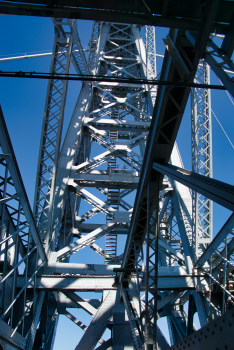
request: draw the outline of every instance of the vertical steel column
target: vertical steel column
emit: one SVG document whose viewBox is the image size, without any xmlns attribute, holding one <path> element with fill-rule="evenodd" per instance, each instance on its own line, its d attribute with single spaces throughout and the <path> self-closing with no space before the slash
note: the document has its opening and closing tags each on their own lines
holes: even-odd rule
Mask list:
<svg viewBox="0 0 234 350">
<path fill-rule="evenodd" d="M 25 348 L 27 350 L 32 350 L 36 333 L 37 327 L 39 323 L 40 319 L 41 311 L 44 299 L 45 293 L 44 291 L 39 293 L 37 300 L 35 305 L 34 303 L 34 314 L 30 330 L 27 336 Z"/>
<path fill-rule="evenodd" d="M 94 74 L 97 73 L 96 63 L 97 63 L 98 52 L 99 38 L 100 40 L 99 35 L 102 25 L 100 22 L 98 22 L 94 21 L 93 24 L 91 38 L 89 46 L 89 55 L 88 59 L 89 65 L 90 74 Z"/>
<path fill-rule="evenodd" d="M 152 79 L 156 79 L 157 74 L 156 61 L 156 50 L 155 31 L 155 27 L 153 26 L 145 26 L 145 34 L 146 54 L 146 59 L 147 75 L 147 79 L 152 80 Z M 154 107 L 156 96 L 157 91 L 157 87 L 156 85 L 152 86 L 152 85 L 149 87 L 150 91 L 153 105 Z"/>
<path fill-rule="evenodd" d="M 144 283 L 145 279 L 145 266 L 143 249 L 140 241 L 135 240 L 134 245 L 135 256 L 136 276 L 136 284 L 135 289 L 137 293 L 138 304 L 139 306 L 140 326 L 141 335 L 143 336 L 143 330 L 144 326 L 143 321 L 141 317 L 142 315 L 143 308 L 140 291 L 141 293 L 141 284 Z"/>
<path fill-rule="evenodd" d="M 158 281 L 158 245 L 159 223 L 159 200 L 157 200 L 155 208 L 152 208 L 151 203 L 152 197 L 151 193 L 156 193 L 150 189 L 156 186 L 157 198 L 159 198 L 158 176 L 156 173 L 156 181 L 148 183 L 147 192 L 147 211 L 146 246 L 146 270 L 145 293 L 145 350 L 157 350 L 157 303 Z M 153 211 L 155 214 L 155 219 L 152 218 Z"/>
<path fill-rule="evenodd" d="M 15 241 L 15 247 L 14 256 L 13 265 L 15 265 L 18 263 L 19 239 L 19 235 L 17 235 Z M 14 300 L 16 291 L 17 274 L 17 270 L 14 270 L 13 275 L 12 291 L 12 295 L 11 302 Z M 21 207 L 21 203 L 19 199 L 18 207 L 17 222 L 16 228 L 19 230 L 20 218 Z M 11 309 L 10 324 L 12 328 L 13 322 L 13 318 L 14 308 L 14 304 Z"/>
<path fill-rule="evenodd" d="M 48 250 L 50 230 L 51 230 L 54 191 L 57 163 L 60 147 L 65 106 L 67 91 L 68 81 L 63 81 L 56 79 L 51 79 L 48 84 L 41 138 L 36 181 L 34 204 L 34 215 L 36 219 L 39 232 L 44 244 L 46 252 Z M 50 73 L 68 74 L 70 70 L 72 51 L 73 31 L 66 20 L 55 19 L 55 35 L 52 59 L 51 64 Z M 60 29 L 62 25 L 66 26 L 66 37 L 63 36 Z"/>
<path fill-rule="evenodd" d="M 5 214 L 5 204 L 4 200 L 6 197 L 7 192 L 8 172 L 8 156 L 6 157 L 2 156 L 1 163 L 4 164 L 5 168 L 3 185 L 3 189 L 0 194 L 3 201 L 4 202 L 0 205 L 1 209 L 1 217 L 0 240 L 2 241 L 6 238 L 8 233 L 7 230 L 7 225 L 5 224 L 5 220 L 6 220 L 4 216 Z M 0 245 L 0 252 L 4 252 L 5 253 L 1 253 L 0 260 L 3 265 L 2 269 L 2 273 L 3 279 L 6 274 L 7 253 L 8 245 L 8 239 L 5 243 Z M 5 280 L 2 284 L 1 289 L 1 307 L 0 314 L 1 316 L 4 311 L 5 297 Z"/>
<path fill-rule="evenodd" d="M 116 228 L 105 235 L 105 259 L 104 263 L 107 264 L 112 263 L 112 264 L 116 263 L 117 243 L 117 235 Z M 118 211 L 119 210 L 120 194 L 120 188 L 108 188 L 107 191 L 107 204 L 113 208 Z M 117 161 L 116 157 L 108 159 L 107 165 L 108 167 L 107 171 L 110 176 L 112 172 L 115 173 L 117 166 Z M 118 142 L 118 131 L 113 131 L 109 130 L 109 137 L 117 142 Z M 119 110 L 114 111 L 110 114 L 110 118 L 115 120 L 119 120 Z M 113 218 L 113 214 L 106 215 L 106 223 L 112 222 Z"/>
<path fill-rule="evenodd" d="M 192 170 L 200 174 L 210 177 L 212 177 L 213 172 L 212 165 L 212 139 L 211 116 L 211 105 L 210 90 L 203 88 L 192 89 L 191 96 L 192 135 Z M 199 257 L 206 246 L 211 242 L 213 233 L 212 223 L 213 219 L 213 208 L 212 201 L 194 191 L 192 192 L 193 209 L 193 245 L 196 257 Z M 195 81 L 197 83 L 210 84 L 210 69 L 203 59 L 200 63 L 196 74 Z"/>
<path fill-rule="evenodd" d="M 225 260 L 223 262 L 224 267 L 223 268 L 223 285 L 224 291 L 223 289 L 222 305 L 222 314 L 224 314 L 226 310 L 226 305 L 225 301 L 226 297 L 225 293 L 227 278 L 226 274 L 227 270 L 227 264 Z M 225 238 L 225 259 L 227 259 L 227 238 Z"/>
</svg>

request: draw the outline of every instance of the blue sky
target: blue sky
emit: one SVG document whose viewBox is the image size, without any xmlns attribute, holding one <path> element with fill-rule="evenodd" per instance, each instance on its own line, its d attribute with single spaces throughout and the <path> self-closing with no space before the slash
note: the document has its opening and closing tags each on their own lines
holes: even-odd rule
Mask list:
<svg viewBox="0 0 234 350">
<path fill-rule="evenodd" d="M 38 80 L 10 78 L 1 78 L 0 101 L 21 173 L 31 205 L 33 204 L 34 190 L 42 121 L 43 116 L 47 84 L 47 80 Z M 50 18 L 45 18 L 14 16 L 1 16 L 0 26 L 1 36 L 1 57 L 15 56 L 24 54 L 48 52 L 52 51 L 54 32 L 53 24 Z M 217 179 L 234 185 L 233 172 L 234 168 L 233 161 L 233 150 L 226 139 L 216 121 L 212 118 L 213 146 L 213 177 Z M 234 144 L 234 120 L 233 107 L 224 91 L 212 91 L 212 108 L 228 134 Z M 54 349 L 74 349 L 83 332 L 69 320 L 62 316 L 63 321 L 59 324 L 57 337 Z M 184 164 L 186 169 L 191 169 L 191 131 L 190 98 L 177 139 Z M 49 72 L 50 57 L 0 63 L 0 69 L 4 71 L 26 71 Z M 67 101 L 65 113 L 64 128 L 65 132 L 77 98 L 81 84 L 77 82 L 69 82 Z M 214 205 L 214 234 L 216 234 L 231 213 L 218 205 Z M 92 23 L 91 21 L 78 21 L 78 31 L 83 45 L 87 46 L 90 39 Z M 162 39 L 169 30 L 160 28 L 156 30 L 157 52 L 163 54 L 165 49 Z M 87 324 L 92 319 L 80 309 L 72 313 Z M 90 255 L 86 255 L 87 251 L 92 254 L 88 248 L 79 257 L 89 259 Z M 211 73 L 211 83 L 218 84 L 217 78 Z M 158 71 L 160 71 L 162 59 L 158 58 Z M 102 298 L 99 293 L 96 298 Z M 85 293 L 86 298 L 90 297 Z"/>
</svg>

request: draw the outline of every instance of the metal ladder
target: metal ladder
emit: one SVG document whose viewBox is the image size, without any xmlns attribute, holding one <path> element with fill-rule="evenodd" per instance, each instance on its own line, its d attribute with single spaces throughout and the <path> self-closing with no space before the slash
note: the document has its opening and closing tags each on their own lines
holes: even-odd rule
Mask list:
<svg viewBox="0 0 234 350">
<path fill-rule="evenodd" d="M 114 264 L 116 263 L 117 243 L 117 233 L 116 229 L 113 229 L 113 230 L 107 233 L 105 237 L 105 255 L 104 264 Z M 108 189 L 107 196 L 107 204 L 117 211 L 119 210 L 120 189 Z M 116 167 L 116 157 L 113 158 L 108 160 L 108 169 L 109 173 L 115 171 Z M 109 131 L 109 135 L 112 139 L 117 140 L 118 138 L 118 131 Z M 111 115 L 112 120 L 113 119 L 119 119 L 119 115 L 118 111 L 114 111 Z M 113 216 L 111 214 L 106 216 L 106 222 L 108 223 L 112 221 L 113 220 Z"/>
</svg>

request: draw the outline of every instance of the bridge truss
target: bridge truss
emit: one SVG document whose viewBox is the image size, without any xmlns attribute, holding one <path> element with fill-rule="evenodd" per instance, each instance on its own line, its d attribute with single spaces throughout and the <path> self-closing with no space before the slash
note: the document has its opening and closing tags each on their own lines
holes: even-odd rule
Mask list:
<svg viewBox="0 0 234 350">
<path fill-rule="evenodd" d="M 59 314 L 63 314 L 85 331 L 82 338 L 77 340 L 76 350 L 105 349 L 205 349 L 210 348 L 231 349 L 233 326 L 233 284 L 234 218 L 233 213 L 213 240 L 212 215 L 212 201 L 234 211 L 234 187 L 212 178 L 212 143 L 210 83 L 211 68 L 234 98 L 233 80 L 234 65 L 231 59 L 234 46 L 233 25 L 234 4 L 230 1 L 205 1 L 200 7 L 192 0 L 189 9 L 183 9 L 183 0 L 178 2 L 169 15 L 170 1 L 161 8 L 148 1 L 131 16 L 126 2 L 118 4 L 122 18 L 115 8 L 93 9 L 91 0 L 85 6 L 87 10 L 75 8 L 73 17 L 77 18 L 77 11 L 94 20 L 88 55 L 84 53 L 77 30 L 77 23 L 69 13 L 69 0 L 65 9 L 60 6 L 41 8 L 43 2 L 0 2 L 0 12 L 6 13 L 54 16 L 55 36 L 41 137 L 33 212 L 30 207 L 2 112 L 0 116 L 0 211 L 1 215 L 0 282 L 0 343 L 3 349 L 53 349 Z M 191 97 L 192 142 L 192 171 L 185 170 L 178 147 L 175 141 L 190 93 Z M 69 74 L 72 62 L 83 83 L 62 146 L 61 140 Z M 164 40 L 166 48 L 161 71 L 157 77 L 155 33 L 157 26 L 170 26 L 170 32 Z M 78 257 L 82 249 L 92 249 L 103 264 L 92 261 L 88 264 L 70 262 L 70 258 Z M 71 313 L 67 308 L 80 308 L 93 317 L 90 324 L 86 325 Z M 167 318 L 170 344 L 156 322 L 163 317 Z M 102 300 L 82 298 L 80 292 L 102 292 Z M 213 39 L 213 34 L 222 35 L 222 44 L 218 48 Z M 193 320 L 196 311 L 202 328 L 197 331 Z M 106 341 L 102 337 L 106 329 L 111 329 L 111 337 Z M 145 25 L 144 40 L 139 27 Z M 110 22 L 106 22 L 107 10 L 110 11 Z"/>
</svg>

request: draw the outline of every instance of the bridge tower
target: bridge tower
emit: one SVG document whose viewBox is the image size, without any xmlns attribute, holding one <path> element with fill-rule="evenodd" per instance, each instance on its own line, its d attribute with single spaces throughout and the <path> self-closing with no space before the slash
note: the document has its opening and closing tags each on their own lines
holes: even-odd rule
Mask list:
<svg viewBox="0 0 234 350">
<path fill-rule="evenodd" d="M 147 24 L 143 30 L 138 24 L 94 21 L 87 56 L 82 48 L 75 19 L 54 18 L 55 35 L 44 114 L 37 171 L 34 205 L 31 211 L 2 112 L 0 118 L 0 153 L 1 180 L 0 205 L 1 225 L 0 344 L 11 349 L 41 349 L 52 350 L 60 314 L 65 315 L 85 332 L 77 342 L 76 350 L 105 349 L 143 349 L 147 350 L 184 348 L 195 349 L 199 341 L 201 350 L 207 348 L 208 341 L 218 344 L 223 325 L 232 323 L 233 301 L 233 214 L 212 241 L 212 200 L 229 209 L 234 210 L 234 187 L 212 179 L 212 149 L 210 83 L 210 66 L 233 96 L 231 73 L 234 69 L 227 37 L 219 49 L 210 36 L 217 8 L 213 4 L 212 11 L 207 9 L 207 20 L 198 32 L 172 28 L 164 40 L 166 49 L 159 80 L 157 75 L 155 27 Z M 191 89 L 192 117 L 192 172 L 185 169 L 175 140 Z M 63 142 L 61 140 L 69 74 L 71 63 L 83 83 Z M 93 316 L 91 323 L 86 325 L 69 311 L 70 307 L 81 309 Z M 157 322 L 160 318 L 167 318 L 170 343 Z M 225 345 L 228 350 L 232 340 L 230 330 L 226 325 Z M 93 299 L 83 299 L 80 292 L 93 292 Z M 197 312 L 201 327 L 197 332 L 193 315 Z M 109 339 L 102 338 L 107 328 L 112 331 Z M 87 251 L 87 261 L 80 261 L 82 251 Z M 95 292 L 102 293 L 102 300 L 95 298 Z"/>
</svg>

